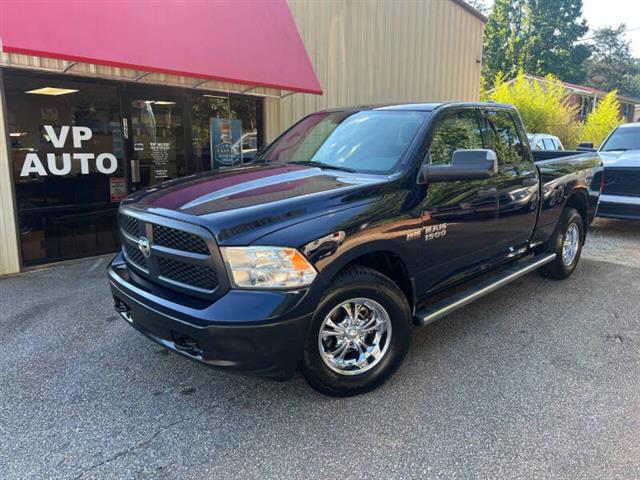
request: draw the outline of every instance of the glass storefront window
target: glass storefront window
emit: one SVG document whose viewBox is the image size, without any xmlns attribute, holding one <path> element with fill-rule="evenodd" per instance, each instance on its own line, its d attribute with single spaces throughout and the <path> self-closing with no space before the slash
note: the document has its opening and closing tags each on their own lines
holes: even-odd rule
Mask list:
<svg viewBox="0 0 640 480">
<path fill-rule="evenodd" d="M 229 96 L 225 94 L 202 94 L 194 99 L 192 113 L 193 149 L 196 161 L 200 164 L 202 170 L 212 170 L 249 165 L 253 162 L 257 153 L 258 145 L 258 116 L 260 100 L 248 97 Z"/>
<path fill-rule="evenodd" d="M 131 191 L 154 186 L 164 181 L 203 171 L 250 165 L 255 157 L 261 132 L 261 98 L 196 92 L 192 90 L 79 79 L 71 77 L 41 76 L 5 70 L 3 74 L 7 107 L 6 112 L 10 143 L 9 151 L 13 172 L 23 265 L 30 266 L 55 261 L 117 251 L 119 244 L 117 229 L 117 209 L 120 201 Z M 123 130 L 123 119 L 127 119 L 127 139 Z"/>
<path fill-rule="evenodd" d="M 122 130 L 117 86 L 6 74 L 5 81 L 10 157 L 12 161 L 23 263 L 27 266 L 54 260 L 113 251 L 118 243 L 115 226 L 115 212 L 119 202 L 128 193 L 124 165 L 125 147 Z"/>
<path fill-rule="evenodd" d="M 133 182 L 145 187 L 153 186 L 163 181 L 186 175 L 185 164 L 185 156 L 183 112 L 183 102 L 164 99 L 134 98 L 129 101 L 131 123 L 130 132 L 133 144 L 133 151 L 131 157 L 135 171 Z"/>
</svg>

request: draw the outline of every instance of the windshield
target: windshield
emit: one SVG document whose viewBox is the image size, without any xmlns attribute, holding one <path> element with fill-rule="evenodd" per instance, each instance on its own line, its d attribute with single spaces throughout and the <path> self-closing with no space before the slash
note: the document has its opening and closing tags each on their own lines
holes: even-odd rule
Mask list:
<svg viewBox="0 0 640 480">
<path fill-rule="evenodd" d="M 616 129 L 601 148 L 601 151 L 617 151 L 636 150 L 640 150 L 640 126 L 624 127 Z"/>
<path fill-rule="evenodd" d="M 260 158 L 264 161 L 303 164 L 335 169 L 368 173 L 391 173 L 400 161 L 428 115 L 426 112 L 399 111 L 377 111 L 341 112 L 327 112 L 314 114 L 304 119 L 292 128 L 271 145 Z"/>
</svg>

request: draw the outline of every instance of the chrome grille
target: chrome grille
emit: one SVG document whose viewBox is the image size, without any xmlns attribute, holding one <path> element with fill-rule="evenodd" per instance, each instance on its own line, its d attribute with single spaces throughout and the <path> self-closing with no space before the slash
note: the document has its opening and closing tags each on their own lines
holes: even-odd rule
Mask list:
<svg viewBox="0 0 640 480">
<path fill-rule="evenodd" d="M 224 293 L 219 287 L 220 279 L 223 278 L 223 287 L 228 286 L 221 258 L 212 235 L 203 228 L 174 220 L 147 214 L 130 215 L 125 208 L 119 215 L 120 234 L 126 263 L 136 273 L 144 278 L 168 288 L 195 296 L 210 299 Z M 149 240 L 150 251 L 146 258 L 137 245 L 142 236 Z M 221 277 L 217 269 L 223 272 Z"/>
<path fill-rule="evenodd" d="M 633 196 L 640 196 L 640 168 L 606 168 L 605 166 L 604 177 L 605 181 L 603 193 L 610 195 Z"/>
<path fill-rule="evenodd" d="M 173 281 L 210 291 L 216 288 L 217 284 L 217 276 L 215 271 L 210 267 L 200 265 L 186 264 L 182 262 L 176 261 L 166 258 L 158 257 L 158 264 L 161 276 Z"/>
<path fill-rule="evenodd" d="M 154 224 L 153 227 L 153 240 L 155 244 L 164 246 L 178 250 L 195 253 L 205 254 L 209 254 L 209 250 L 203 239 L 193 234 L 165 226 Z"/>
</svg>

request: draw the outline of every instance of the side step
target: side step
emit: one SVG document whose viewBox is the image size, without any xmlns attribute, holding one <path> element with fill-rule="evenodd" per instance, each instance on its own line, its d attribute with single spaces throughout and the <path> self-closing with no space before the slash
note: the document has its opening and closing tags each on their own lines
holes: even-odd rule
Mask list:
<svg viewBox="0 0 640 480">
<path fill-rule="evenodd" d="M 472 286 L 465 290 L 456 293 L 435 304 L 429 306 L 415 313 L 414 319 L 418 325 L 423 326 L 431 323 L 462 307 L 467 305 L 509 283 L 518 279 L 550 262 L 555 261 L 556 253 L 544 253 L 536 255 L 525 261 L 517 264 L 500 272 L 499 276 L 490 278 Z"/>
</svg>

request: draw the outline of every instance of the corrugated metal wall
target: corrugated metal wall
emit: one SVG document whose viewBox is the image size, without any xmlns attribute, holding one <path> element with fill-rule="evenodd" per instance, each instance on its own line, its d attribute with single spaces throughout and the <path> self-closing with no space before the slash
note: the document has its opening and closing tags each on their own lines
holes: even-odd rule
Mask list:
<svg viewBox="0 0 640 480">
<path fill-rule="evenodd" d="M 0 108 L 0 275 L 14 273 L 19 270 L 19 259 L 13 195 L 13 190 L 11 170 L 6 143 L 9 134 L 6 130 L 2 108 Z M 4 104 L 2 83 L 0 79 L 0 107 Z"/>
<path fill-rule="evenodd" d="M 295 94 L 280 100 L 267 99 L 265 111 L 267 139 L 271 140 L 285 128 L 306 114 L 325 108 L 358 104 L 396 102 L 452 100 L 477 100 L 479 96 L 480 74 L 484 22 L 452 0 L 289 0 L 290 8 L 324 91 L 324 96 Z"/>
</svg>

